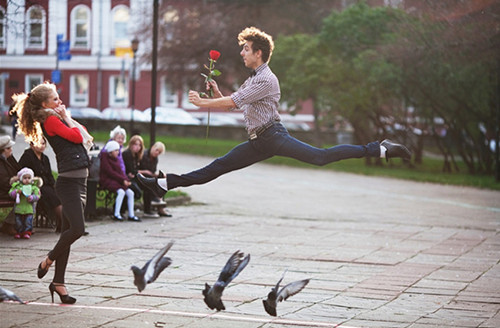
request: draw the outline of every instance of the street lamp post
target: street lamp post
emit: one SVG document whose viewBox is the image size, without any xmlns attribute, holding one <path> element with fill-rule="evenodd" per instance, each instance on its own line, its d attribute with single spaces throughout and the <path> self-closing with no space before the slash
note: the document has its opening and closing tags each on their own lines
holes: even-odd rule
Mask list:
<svg viewBox="0 0 500 328">
<path fill-rule="evenodd" d="M 153 5 L 153 27 L 152 50 L 152 60 L 151 81 L 151 113 L 150 136 L 150 147 L 155 143 L 156 133 L 156 124 L 155 120 L 156 112 L 157 78 L 157 67 L 158 45 L 158 32 L 159 0 L 154 0 Z"/>
<path fill-rule="evenodd" d="M 132 72 L 132 82 L 131 93 L 132 91 L 131 98 L 131 114 L 130 131 L 131 136 L 134 132 L 134 120 L 135 98 L 135 91 L 136 69 L 136 53 L 138 49 L 139 41 L 136 37 L 131 42 L 131 48 L 133 53 Z"/>
</svg>

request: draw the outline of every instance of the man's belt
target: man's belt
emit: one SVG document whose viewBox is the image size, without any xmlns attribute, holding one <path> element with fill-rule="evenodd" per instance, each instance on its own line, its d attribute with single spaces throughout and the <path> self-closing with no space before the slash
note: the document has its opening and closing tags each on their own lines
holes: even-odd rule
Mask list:
<svg viewBox="0 0 500 328">
<path fill-rule="evenodd" d="M 274 124 L 280 122 L 277 120 L 272 120 L 261 126 L 256 129 L 255 130 L 254 132 L 250 134 L 249 139 L 252 140 L 256 139 L 256 138 L 268 129 L 274 125 Z"/>
</svg>

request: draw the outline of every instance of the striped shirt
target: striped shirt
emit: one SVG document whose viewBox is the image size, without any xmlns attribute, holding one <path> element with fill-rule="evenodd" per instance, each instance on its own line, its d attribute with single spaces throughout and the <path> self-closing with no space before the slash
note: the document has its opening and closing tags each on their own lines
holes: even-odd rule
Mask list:
<svg viewBox="0 0 500 328">
<path fill-rule="evenodd" d="M 252 134 L 260 127 L 271 121 L 281 121 L 278 111 L 280 96 L 280 92 L 279 81 L 266 62 L 255 70 L 256 74 L 245 81 L 238 90 L 231 95 L 231 97 L 238 109 L 243 110 L 244 119 L 248 134 Z"/>
</svg>

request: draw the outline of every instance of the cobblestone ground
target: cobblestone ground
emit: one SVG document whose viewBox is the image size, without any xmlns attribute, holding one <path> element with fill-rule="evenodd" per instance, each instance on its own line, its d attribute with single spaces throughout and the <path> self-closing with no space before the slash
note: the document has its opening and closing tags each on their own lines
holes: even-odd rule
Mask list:
<svg viewBox="0 0 500 328">
<path fill-rule="evenodd" d="M 17 240 L 5 235 L 0 235 L 0 285 L 13 291 L 29 304 L 1 303 L 0 308 L 0 327 L 327 327 L 500 327 L 500 236 L 500 193 L 470 188 L 455 187 L 260 164 L 222 177 L 206 185 L 185 188 L 193 200 L 192 205 L 171 208 L 173 218 L 146 219 L 142 222 L 114 222 L 107 218 L 87 223 L 88 234 L 73 245 L 65 281 L 70 294 L 79 300 L 74 306 L 51 304 L 48 288 L 54 269 L 42 281 L 36 278 L 36 267 L 57 240 L 58 235 L 47 229 L 37 229 L 31 240 Z M 206 283 L 213 284 L 230 254 L 238 249 L 251 255 L 250 263 L 224 292 L 223 299 L 227 311 L 213 312 L 205 305 L 201 291 Z M 132 283 L 131 264 L 142 265 L 159 249 L 172 240 L 176 242 L 168 254 L 174 262 L 140 294 Z M 285 283 L 306 278 L 312 279 L 303 291 L 278 305 L 278 317 L 267 316 L 261 302 L 286 269 Z M 161 160 L 161 167 L 167 171 L 182 173 L 209 163 L 207 158 L 168 153 Z M 16 144 L 15 153 L 18 159 L 23 149 Z"/>
</svg>

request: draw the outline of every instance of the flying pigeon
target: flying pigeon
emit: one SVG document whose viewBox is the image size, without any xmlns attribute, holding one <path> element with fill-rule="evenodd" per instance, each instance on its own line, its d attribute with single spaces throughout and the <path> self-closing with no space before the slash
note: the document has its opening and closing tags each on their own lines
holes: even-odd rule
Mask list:
<svg viewBox="0 0 500 328">
<path fill-rule="evenodd" d="M 131 269 L 134 275 L 134 283 L 137 287 L 139 292 L 145 289 L 146 285 L 155 281 L 161 272 L 173 262 L 170 257 L 163 257 L 172 246 L 174 242 L 170 242 L 169 244 L 162 249 L 150 260 L 140 269 L 136 266 L 132 266 Z"/>
<path fill-rule="evenodd" d="M 249 262 L 250 258 L 250 254 L 247 254 L 243 259 L 244 253 L 238 250 L 231 256 L 225 265 L 220 274 L 216 282 L 213 287 L 205 283 L 205 289 L 201 292 L 204 296 L 204 300 L 208 307 L 213 310 L 214 308 L 218 311 L 226 309 L 221 299 L 222 294 L 225 287 L 246 267 Z"/>
<path fill-rule="evenodd" d="M 7 301 L 16 301 L 22 304 L 25 304 L 22 300 L 11 291 L 0 286 L 0 302 Z"/>
<path fill-rule="evenodd" d="M 286 285 L 279 291 L 279 286 L 285 275 L 286 269 L 278 283 L 272 288 L 271 292 L 269 292 L 266 300 L 263 300 L 263 304 L 266 312 L 272 316 L 277 316 L 276 307 L 277 307 L 277 303 L 287 299 L 287 298 L 296 294 L 302 290 L 309 282 L 309 279 L 302 280 L 293 282 Z"/>
</svg>

